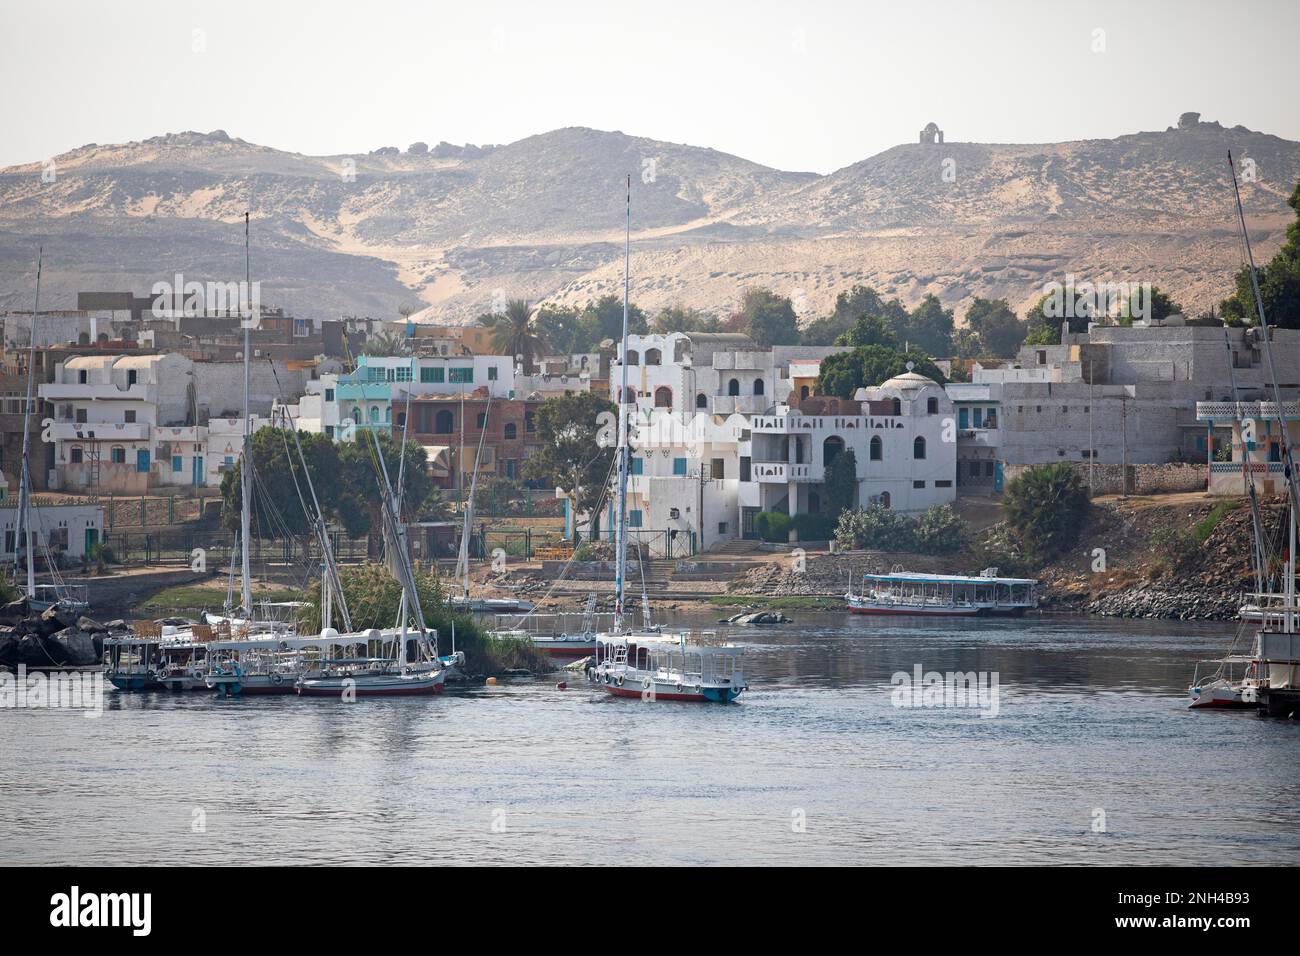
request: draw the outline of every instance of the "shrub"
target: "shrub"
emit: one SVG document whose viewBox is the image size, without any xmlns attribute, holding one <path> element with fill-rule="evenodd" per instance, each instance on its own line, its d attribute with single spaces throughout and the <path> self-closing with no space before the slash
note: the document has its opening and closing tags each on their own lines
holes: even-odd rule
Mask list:
<svg viewBox="0 0 1300 956">
<path fill-rule="evenodd" d="M 1002 506 L 1006 519 L 1026 550 L 1043 559 L 1050 559 L 1074 542 L 1086 521 L 1090 505 L 1086 488 L 1078 472 L 1067 462 L 1029 469 L 1007 485 Z"/>
<path fill-rule="evenodd" d="M 967 526 L 950 505 L 932 507 L 920 516 L 916 526 L 915 535 L 917 550 L 927 554 L 947 554 L 962 550 L 967 543 Z"/>
<path fill-rule="evenodd" d="M 791 522 L 800 541 L 823 541 L 831 539 L 835 535 L 836 523 L 828 514 L 799 513 L 792 517 Z"/>
<path fill-rule="evenodd" d="M 761 512 L 754 518 L 754 529 L 763 540 L 774 543 L 783 542 L 788 542 L 791 523 L 790 516 L 780 512 Z"/>
<path fill-rule="evenodd" d="M 841 514 L 835 533 L 837 543 L 846 548 L 894 551 L 913 551 L 915 543 L 914 521 L 891 510 L 878 505 L 874 505 L 868 508 L 847 510 Z"/>
</svg>

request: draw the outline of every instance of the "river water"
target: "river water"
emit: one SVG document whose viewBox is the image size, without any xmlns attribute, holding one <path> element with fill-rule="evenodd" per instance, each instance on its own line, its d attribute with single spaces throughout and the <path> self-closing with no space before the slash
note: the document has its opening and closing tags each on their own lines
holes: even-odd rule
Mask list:
<svg viewBox="0 0 1300 956">
<path fill-rule="evenodd" d="M 796 625 L 731 630 L 745 646 L 750 691 L 731 707 L 611 699 L 578 677 L 561 691 L 551 678 L 424 699 L 337 701 L 288 697 L 222 701 L 204 694 L 121 694 L 110 687 L 103 715 L 95 720 L 67 711 L 0 710 L 0 862 L 34 864 L 442 863 L 1213 864 L 1292 862 L 1300 845 L 1300 809 L 1290 797 L 1300 768 L 1300 724 L 1235 713 L 1189 713 L 1184 694 L 1195 660 L 1221 653 L 1233 625 L 1031 617 L 1017 621 L 925 621 L 792 612 Z M 997 673 L 998 708 L 895 707 L 891 674 L 923 670 Z M 679 615 L 675 623 L 707 626 L 714 613 Z"/>
</svg>

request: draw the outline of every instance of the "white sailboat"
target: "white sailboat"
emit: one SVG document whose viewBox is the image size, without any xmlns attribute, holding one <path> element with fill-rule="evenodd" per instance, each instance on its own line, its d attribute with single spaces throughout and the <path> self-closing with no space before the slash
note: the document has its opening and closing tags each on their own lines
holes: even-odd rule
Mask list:
<svg viewBox="0 0 1300 956">
<path fill-rule="evenodd" d="M 25 577 L 23 592 L 30 610 L 43 611 L 53 606 L 72 613 L 82 613 L 90 608 L 83 589 L 67 585 L 61 578 L 54 556 L 47 548 L 34 520 L 36 510 L 31 497 L 30 430 L 31 418 L 35 403 L 34 373 L 36 350 L 36 325 L 39 314 L 39 299 L 43 268 L 43 247 L 38 250 L 36 286 L 29 345 L 26 397 L 24 408 L 23 435 L 17 510 L 14 529 L 15 559 L 14 577 L 16 582 L 19 564 L 24 565 Z M 35 570 L 35 551 L 39 541 L 44 551 L 52 582 L 37 584 Z"/>
<path fill-rule="evenodd" d="M 630 456 L 628 441 L 628 404 L 624 399 L 628 386 L 627 348 L 630 281 L 630 204 L 631 176 L 627 181 L 624 302 L 622 334 L 622 381 L 618 394 L 618 422 L 615 557 L 615 604 L 612 630 L 595 634 L 596 660 L 587 677 L 615 697 L 640 697 L 647 701 L 732 702 L 747 688 L 743 674 L 741 648 L 717 642 L 714 631 L 692 636 L 689 632 L 680 632 L 675 639 L 657 631 L 624 629 L 624 606 L 627 563 L 627 486 Z M 648 601 L 643 609 L 648 617 Z"/>
</svg>

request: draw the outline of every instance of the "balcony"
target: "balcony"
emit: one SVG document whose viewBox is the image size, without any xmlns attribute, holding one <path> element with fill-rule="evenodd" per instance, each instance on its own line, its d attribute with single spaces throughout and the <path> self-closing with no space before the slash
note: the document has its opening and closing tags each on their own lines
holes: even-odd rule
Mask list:
<svg viewBox="0 0 1300 956">
<path fill-rule="evenodd" d="M 770 366 L 771 353 L 748 351 L 721 351 L 713 353 L 712 360 L 712 366 L 715 371 L 761 371 Z"/>
<path fill-rule="evenodd" d="M 1237 422 L 1247 419 L 1267 420 L 1278 418 L 1277 404 L 1273 402 L 1197 402 L 1196 407 L 1197 421 L 1206 421 Z M 1283 418 L 1290 420 L 1300 419 L 1300 402 L 1282 402 Z"/>
<path fill-rule="evenodd" d="M 149 386 L 139 383 L 126 387 L 103 383 L 87 384 L 53 382 L 41 384 L 38 391 L 41 399 L 53 402 L 65 400 L 111 400 L 115 401 L 130 400 L 147 400 Z"/>
<path fill-rule="evenodd" d="M 752 461 L 751 466 L 751 475 L 753 480 L 762 483 L 815 482 L 823 481 L 823 468 L 805 463 L 796 464 L 783 461 Z"/>
<path fill-rule="evenodd" d="M 49 427 L 51 438 L 56 441 L 143 441 L 149 439 L 151 427 L 148 423 L 75 422 L 58 422 Z"/>
</svg>

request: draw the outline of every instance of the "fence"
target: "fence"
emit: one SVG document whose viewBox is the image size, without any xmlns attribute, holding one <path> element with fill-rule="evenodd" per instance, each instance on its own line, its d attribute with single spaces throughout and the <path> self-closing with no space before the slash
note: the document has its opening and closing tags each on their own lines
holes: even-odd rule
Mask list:
<svg viewBox="0 0 1300 956">
<path fill-rule="evenodd" d="M 106 533 L 104 542 L 116 562 L 125 565 L 163 565 L 194 566 L 196 548 L 203 551 L 203 565 L 209 570 L 228 566 L 237 556 L 234 533 L 228 532 L 207 532 L 200 530 L 177 530 L 173 531 L 119 531 Z M 322 559 L 319 547 L 312 538 L 263 538 L 253 537 L 249 562 L 259 565 L 275 564 L 296 565 L 319 564 Z M 383 551 L 378 535 L 351 538 L 335 532 L 331 542 L 337 560 L 341 563 L 357 563 L 378 560 Z"/>
</svg>

